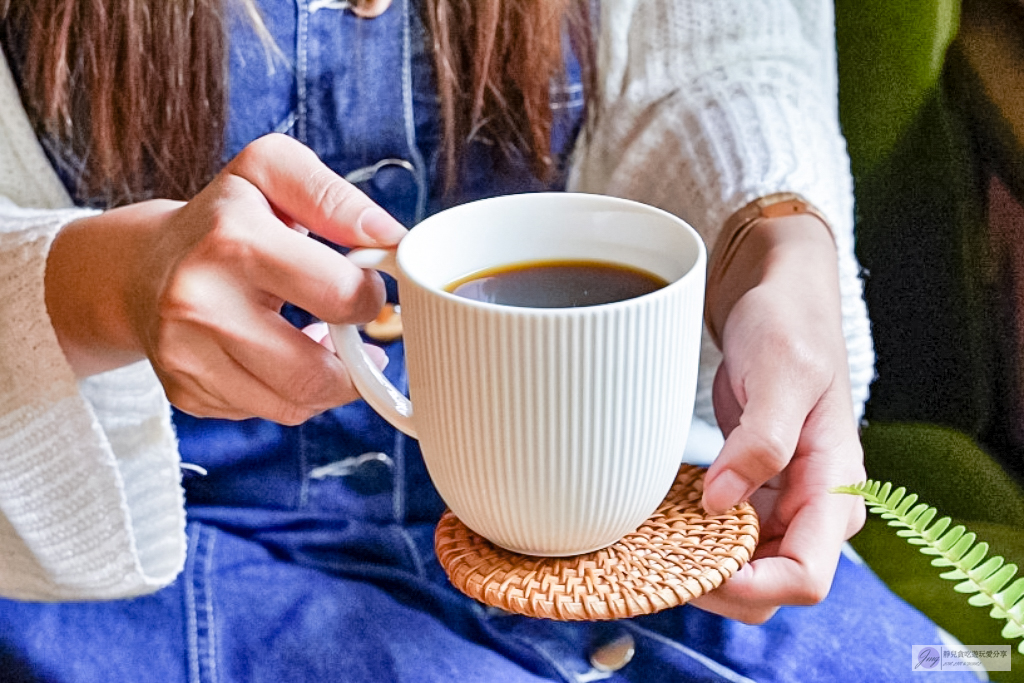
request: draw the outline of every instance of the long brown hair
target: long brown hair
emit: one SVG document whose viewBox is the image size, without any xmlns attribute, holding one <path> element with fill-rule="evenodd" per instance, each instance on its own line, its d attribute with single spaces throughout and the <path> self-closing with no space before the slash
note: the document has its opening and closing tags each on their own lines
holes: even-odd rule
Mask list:
<svg viewBox="0 0 1024 683">
<path fill-rule="evenodd" d="M 245 11 L 268 41 L 252 0 L 117 0 L 0 0 L 0 41 L 17 69 L 22 100 L 39 136 L 78 185 L 76 193 L 107 205 L 124 204 L 155 196 L 187 200 L 209 181 L 221 163 L 225 123 L 227 64 L 225 31 L 227 11 Z M 563 76 L 562 29 L 566 27 L 581 66 L 585 87 L 591 93 L 596 82 L 588 0 L 427 0 L 424 10 L 432 38 L 443 123 L 443 167 L 449 190 L 458 175 L 463 149 L 474 137 L 486 137 L 508 156 L 518 152 L 529 160 L 532 171 L 542 179 L 552 173 L 550 86 Z"/>
</svg>

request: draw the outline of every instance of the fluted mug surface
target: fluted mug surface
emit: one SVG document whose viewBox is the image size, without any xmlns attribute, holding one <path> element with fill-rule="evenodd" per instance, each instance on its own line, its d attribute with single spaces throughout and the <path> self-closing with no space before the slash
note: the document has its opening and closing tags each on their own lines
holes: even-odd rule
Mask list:
<svg viewBox="0 0 1024 683">
<path fill-rule="evenodd" d="M 497 545 L 526 555 L 555 556 L 578 554 L 608 546 L 639 527 L 664 499 L 680 465 L 694 404 L 703 306 L 706 253 L 701 237 L 681 219 L 650 206 L 605 196 L 569 193 L 534 193 L 481 200 L 440 212 L 417 225 L 394 251 L 365 250 L 350 255 L 358 264 L 387 271 L 398 278 L 411 403 L 396 391 L 366 357 L 353 327 L 332 326 L 332 336 L 362 395 L 388 420 L 419 440 L 428 471 L 442 498 L 464 524 Z M 649 272 L 668 284 L 638 297 L 593 306 L 536 308 L 489 303 L 457 296 L 447 290 L 452 283 L 481 270 L 536 261 L 602 261 Z"/>
</svg>

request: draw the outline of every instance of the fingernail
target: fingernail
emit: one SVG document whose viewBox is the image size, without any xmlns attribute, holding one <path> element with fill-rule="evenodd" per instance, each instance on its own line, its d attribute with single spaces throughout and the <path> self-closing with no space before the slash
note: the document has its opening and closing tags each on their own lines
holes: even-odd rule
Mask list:
<svg viewBox="0 0 1024 683">
<path fill-rule="evenodd" d="M 752 484 L 732 470 L 725 470 L 706 485 L 703 500 L 706 511 L 712 514 L 722 514 L 747 499 L 752 491 Z"/>
<path fill-rule="evenodd" d="M 329 330 L 327 324 L 322 322 L 317 322 L 309 325 L 302 329 L 302 332 L 318 343 L 322 343 L 329 334 Z"/>
<path fill-rule="evenodd" d="M 396 244 L 408 232 L 403 226 L 385 211 L 378 207 L 369 207 L 360 215 L 357 228 L 366 236 L 381 246 L 390 246 Z"/>
<path fill-rule="evenodd" d="M 386 368 L 390 360 L 386 352 L 381 347 L 371 344 L 363 344 L 366 352 L 372 362 L 382 371 Z"/>
</svg>

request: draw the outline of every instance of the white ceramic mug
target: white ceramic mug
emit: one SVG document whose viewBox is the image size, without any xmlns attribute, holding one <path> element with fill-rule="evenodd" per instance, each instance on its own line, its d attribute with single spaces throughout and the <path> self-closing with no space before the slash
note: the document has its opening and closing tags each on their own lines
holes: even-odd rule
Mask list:
<svg viewBox="0 0 1024 683">
<path fill-rule="evenodd" d="M 557 556 L 584 553 L 611 545 L 643 523 L 664 499 L 679 467 L 687 438 L 695 395 L 707 254 L 700 236 L 681 219 L 650 206 L 605 196 L 570 193 L 535 193 L 487 199 L 451 208 L 424 220 L 405 237 L 396 250 L 356 250 L 348 256 L 360 266 L 383 270 L 398 279 L 411 402 L 390 384 L 367 357 L 355 326 L 331 326 L 332 339 L 363 397 L 392 424 L 419 440 L 428 471 L 443 499 L 462 523 L 499 546 L 523 554 Z M 479 302 L 449 293 L 445 287 L 471 273 L 496 266 L 551 259 L 604 261 L 634 267 L 661 277 L 670 284 L 649 294 L 608 304 L 573 308 L 528 308 Z"/>
</svg>

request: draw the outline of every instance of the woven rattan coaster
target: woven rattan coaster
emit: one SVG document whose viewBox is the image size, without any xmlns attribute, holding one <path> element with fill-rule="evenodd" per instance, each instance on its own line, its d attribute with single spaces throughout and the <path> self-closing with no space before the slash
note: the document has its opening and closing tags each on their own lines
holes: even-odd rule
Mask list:
<svg viewBox="0 0 1024 683">
<path fill-rule="evenodd" d="M 608 548 L 572 557 L 551 558 L 520 555 L 496 546 L 472 531 L 448 511 L 440 521 L 434 536 L 437 554 L 455 588 L 484 603 L 516 614 L 560 620 L 603 620 L 637 616 L 680 605 L 719 586 L 750 559 L 758 539 L 759 525 L 755 510 L 746 502 L 723 515 L 708 516 L 700 506 L 705 469 L 684 464 L 664 502 L 639 529 Z"/>
</svg>

